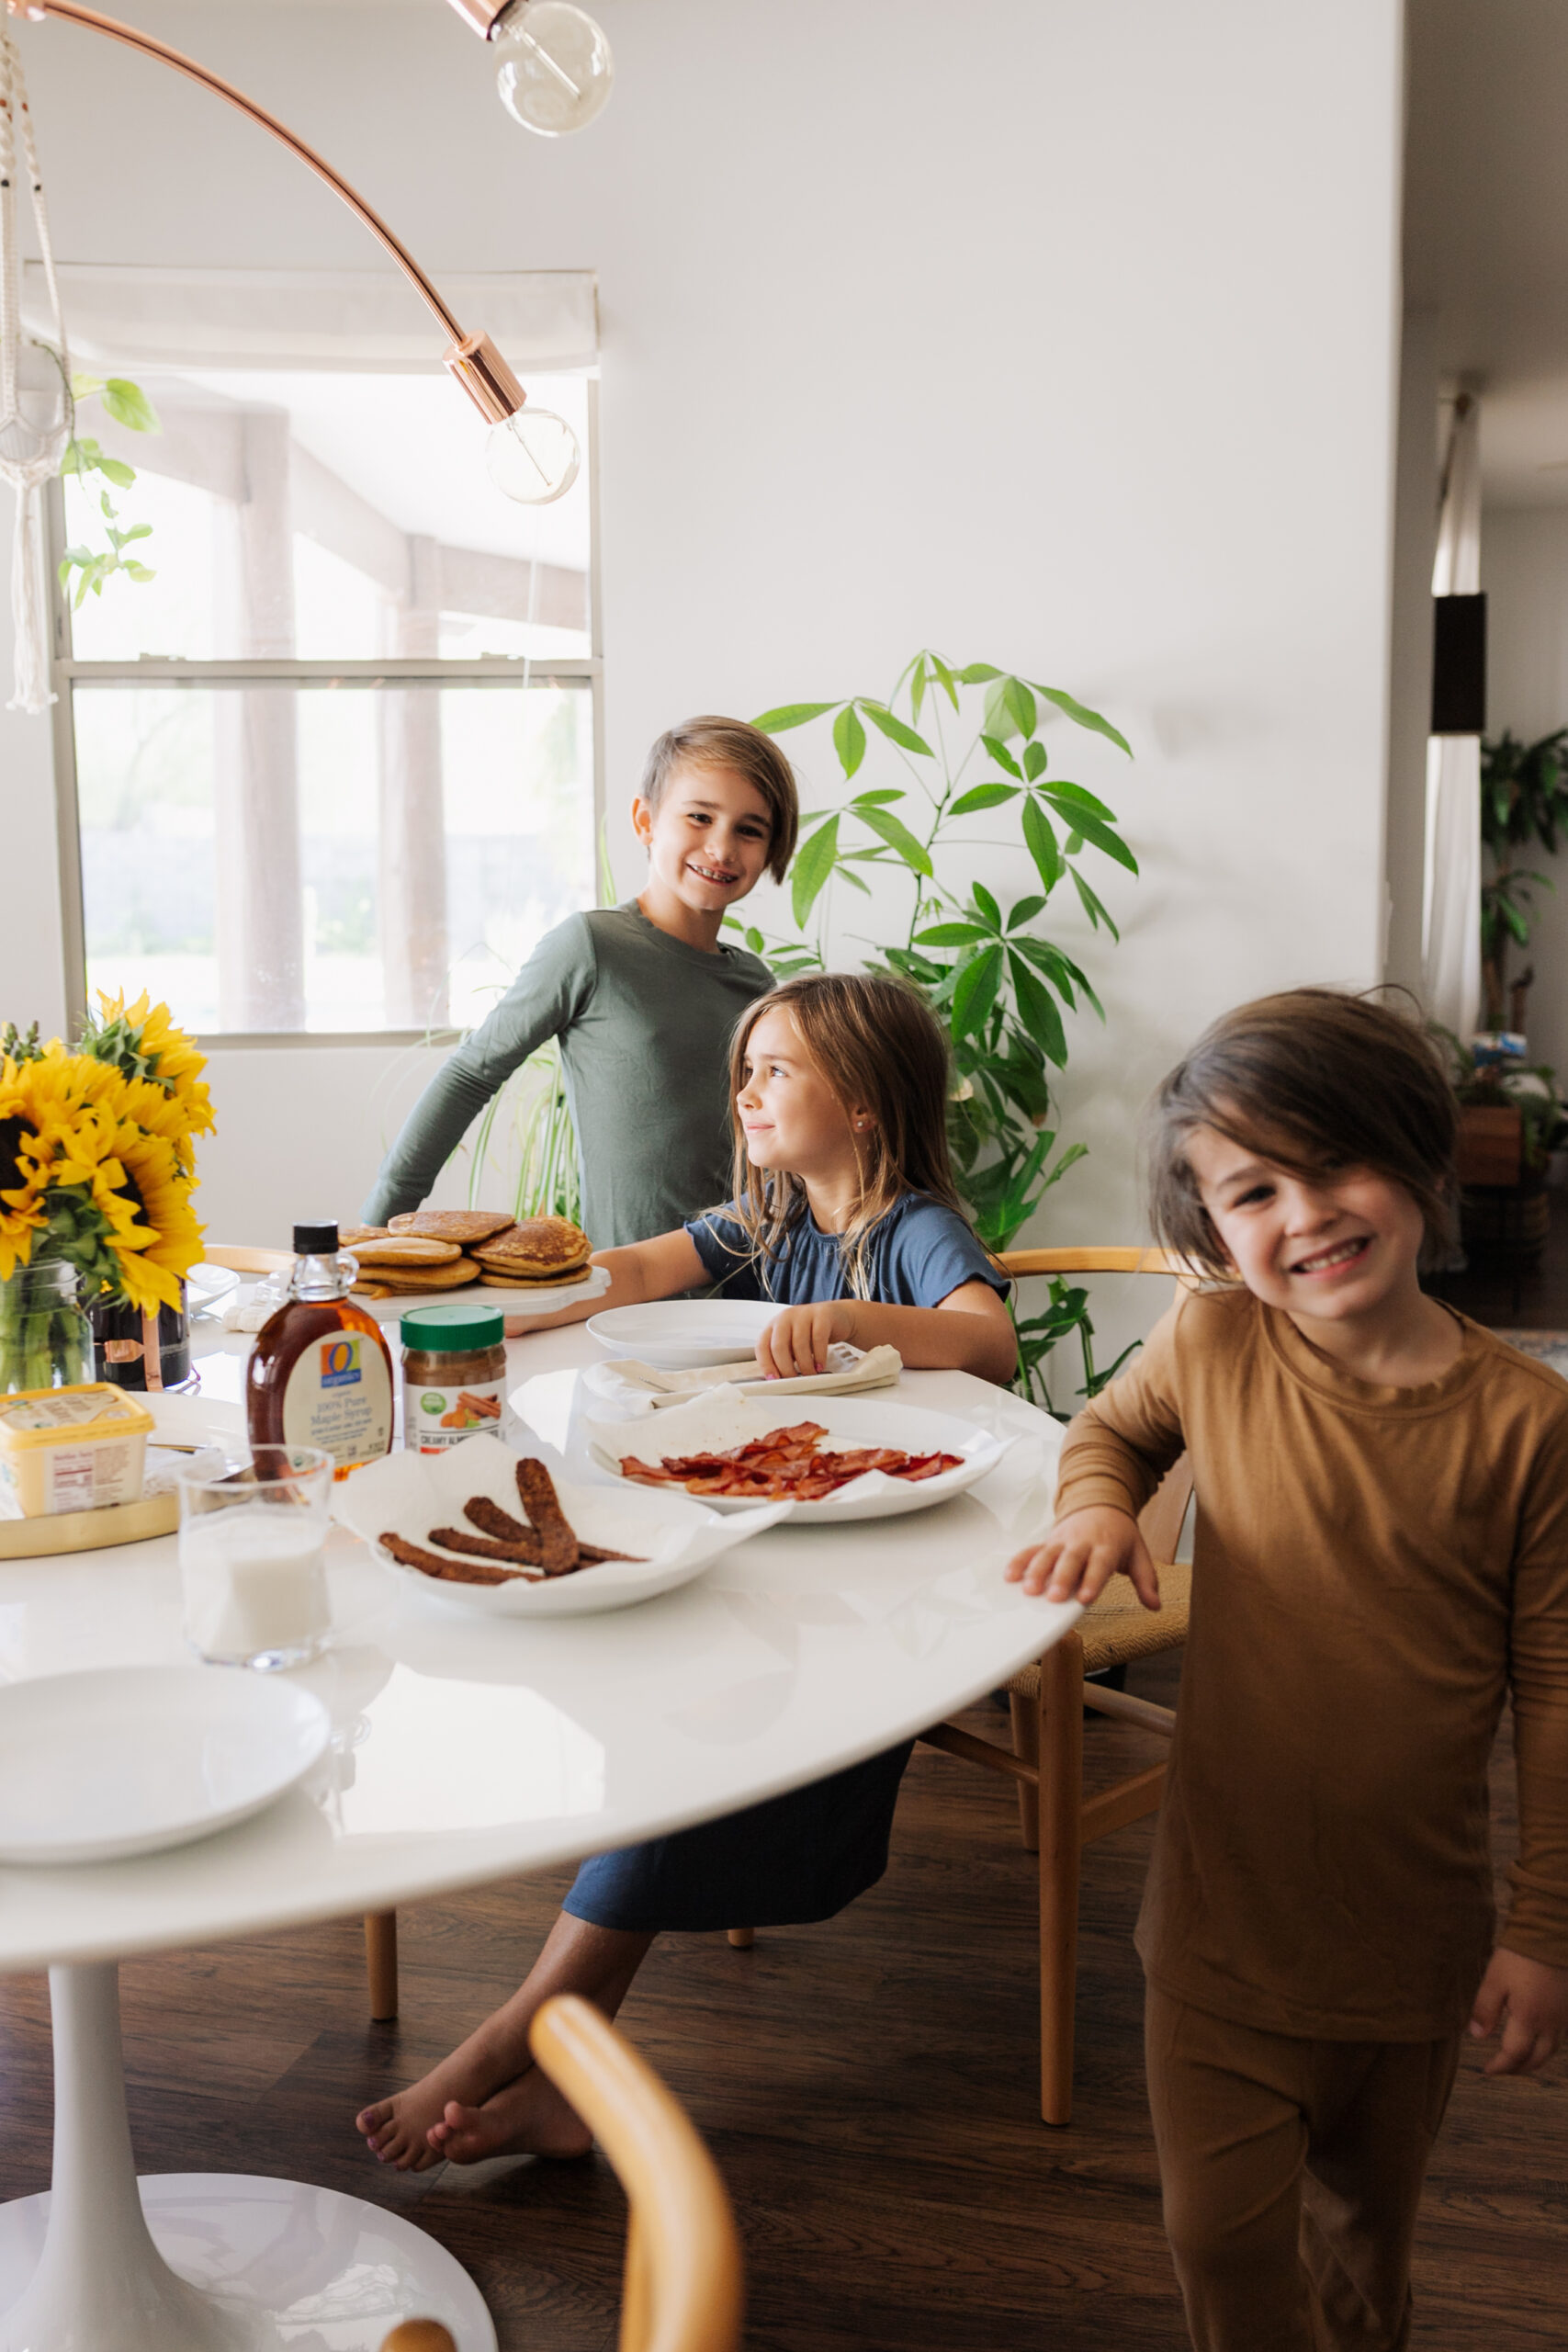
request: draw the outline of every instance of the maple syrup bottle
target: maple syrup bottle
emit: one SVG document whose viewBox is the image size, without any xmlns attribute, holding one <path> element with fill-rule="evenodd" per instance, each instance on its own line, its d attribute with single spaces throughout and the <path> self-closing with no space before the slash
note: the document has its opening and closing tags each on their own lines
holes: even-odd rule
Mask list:
<svg viewBox="0 0 1568 2352">
<path fill-rule="evenodd" d="M 393 1382 L 389 1350 L 375 1317 L 348 1295 L 358 1268 L 352 1255 L 340 1252 L 338 1226 L 326 1223 L 294 1227 L 293 1245 L 296 1255 L 288 1297 L 258 1333 L 246 1370 L 246 1424 L 253 1451 L 265 1446 L 318 1447 L 333 1456 L 335 1479 L 390 1451 L 394 1427 Z"/>
</svg>

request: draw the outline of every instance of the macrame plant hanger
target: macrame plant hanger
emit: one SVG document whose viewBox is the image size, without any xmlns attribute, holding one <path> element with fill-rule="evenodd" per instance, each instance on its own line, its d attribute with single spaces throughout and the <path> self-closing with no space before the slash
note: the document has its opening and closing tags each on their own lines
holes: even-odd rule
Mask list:
<svg viewBox="0 0 1568 2352">
<path fill-rule="evenodd" d="M 55 698 L 49 687 L 49 603 L 44 588 L 43 488 L 59 470 L 74 430 L 70 366 L 45 200 L 20 57 L 4 15 L 0 13 L 0 478 L 11 483 L 17 498 L 11 572 L 11 594 L 15 638 L 14 694 L 6 707 L 30 714 L 41 713 Z M 22 261 L 17 209 L 17 147 L 27 174 L 52 319 L 53 344 L 23 337 L 21 320 Z"/>
</svg>

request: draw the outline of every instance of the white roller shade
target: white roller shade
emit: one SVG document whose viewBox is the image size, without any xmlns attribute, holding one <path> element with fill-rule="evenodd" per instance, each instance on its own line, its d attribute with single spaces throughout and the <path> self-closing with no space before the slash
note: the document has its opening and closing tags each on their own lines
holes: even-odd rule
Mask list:
<svg viewBox="0 0 1568 2352">
<path fill-rule="evenodd" d="M 445 344 L 441 327 L 412 288 L 396 270 L 333 271 L 223 270 L 65 263 L 57 271 L 72 356 L 122 370 L 193 368 L 405 371 L 439 368 Z M 592 368 L 598 359 L 596 279 L 588 270 L 447 275 L 437 278 L 438 289 L 468 332 L 488 332 L 514 368 L 547 372 Z M 23 294 L 24 322 L 30 332 L 47 335 L 51 330 L 40 265 L 28 262 Z"/>
</svg>

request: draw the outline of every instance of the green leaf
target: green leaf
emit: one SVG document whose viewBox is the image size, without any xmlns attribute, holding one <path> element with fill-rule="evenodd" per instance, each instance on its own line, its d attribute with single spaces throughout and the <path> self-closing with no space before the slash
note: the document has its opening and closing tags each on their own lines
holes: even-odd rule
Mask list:
<svg viewBox="0 0 1568 2352">
<path fill-rule="evenodd" d="M 994 943 L 973 959 L 960 974 L 954 991 L 950 1025 L 954 1039 L 962 1037 L 983 1023 L 996 1001 L 1003 975 L 1003 950 Z"/>
<path fill-rule="evenodd" d="M 1073 809 L 1072 816 L 1074 832 L 1121 865 L 1135 876 L 1140 871 L 1135 856 L 1118 834 L 1098 819 Z"/>
<path fill-rule="evenodd" d="M 852 702 L 843 707 L 834 722 L 833 741 L 846 780 L 852 776 L 863 760 L 866 745 L 865 731 Z"/>
<path fill-rule="evenodd" d="M 1030 782 L 1035 782 L 1047 766 L 1047 755 L 1044 745 L 1037 741 L 1031 741 L 1024 748 L 1022 763 L 1025 775 Z"/>
<path fill-rule="evenodd" d="M 983 732 L 1004 740 L 1018 731 L 1016 722 L 1007 707 L 1005 697 L 1006 679 L 998 673 L 986 690 L 983 707 Z"/>
<path fill-rule="evenodd" d="M 932 673 L 947 694 L 953 707 L 956 711 L 960 707 L 957 680 L 951 667 L 938 655 L 931 653 L 929 657 Z"/>
<path fill-rule="evenodd" d="M 928 986 L 934 987 L 951 977 L 951 967 L 940 965 L 911 951 L 888 947 L 884 951 L 886 962 L 896 970 Z"/>
<path fill-rule="evenodd" d="M 1084 787 L 1074 783 L 1054 778 L 1041 789 L 1063 808 L 1065 813 L 1072 814 L 1080 809 L 1111 824 L 1116 823 L 1116 812 Z"/>
<path fill-rule="evenodd" d="M 104 379 L 77 371 L 73 371 L 71 377 L 71 390 L 73 400 L 82 401 L 94 396 L 104 388 Z"/>
<path fill-rule="evenodd" d="M 1017 954 L 1010 951 L 1009 959 L 1014 992 L 1022 1025 L 1049 1059 L 1059 1068 L 1066 1066 L 1067 1056 L 1066 1037 L 1058 1008 L 1043 983 Z"/>
<path fill-rule="evenodd" d="M 1021 733 L 1027 738 L 1033 735 L 1037 723 L 1037 708 L 1033 697 L 1023 682 L 1013 676 L 1005 681 L 1002 690 L 1003 702 L 1010 715 L 1014 720 Z"/>
<path fill-rule="evenodd" d="M 1024 924 L 1033 920 L 1044 908 L 1046 900 L 1043 896 L 1031 895 L 1016 902 L 1008 919 L 1007 928 L 1010 933 L 1016 931 Z"/>
<path fill-rule="evenodd" d="M 1100 714 L 1083 705 L 1065 691 L 1047 687 L 1037 682 L 1030 682 L 1035 692 L 1058 708 L 1077 725 L 1105 737 L 1132 757 L 1131 746 L 1120 731 Z"/>
<path fill-rule="evenodd" d="M 134 560 L 129 560 L 121 566 L 134 581 L 144 583 L 152 580 L 157 576 L 155 571 Z"/>
<path fill-rule="evenodd" d="M 860 707 L 865 716 L 886 738 L 901 747 L 929 758 L 934 756 L 929 744 L 908 726 L 883 706 L 872 701 L 862 701 Z"/>
<path fill-rule="evenodd" d="M 998 737 L 987 733 L 982 733 L 980 741 L 990 758 L 1007 773 L 1022 783 L 1022 770 Z"/>
<path fill-rule="evenodd" d="M 747 926 L 744 932 L 745 944 L 752 954 L 760 957 L 763 954 L 765 943 L 762 933 L 754 926 Z"/>
<path fill-rule="evenodd" d="M 916 661 L 911 680 L 910 694 L 912 721 L 918 725 L 928 681 L 927 661 L 922 654 Z"/>
<path fill-rule="evenodd" d="M 988 941 L 992 934 L 980 925 L 968 922 L 953 922 L 942 923 L 924 930 L 916 934 L 917 942 L 923 945 L 947 946 L 976 944 Z"/>
<path fill-rule="evenodd" d="M 866 807 L 888 805 L 908 797 L 902 788 L 876 788 L 864 791 L 854 797 L 849 805 L 855 809 Z"/>
<path fill-rule="evenodd" d="M 871 896 L 869 888 L 846 862 L 840 861 L 837 870 L 840 879 L 864 895 Z"/>
<path fill-rule="evenodd" d="M 114 421 L 129 430 L 157 434 L 161 429 L 156 412 L 148 397 L 134 382 L 125 379 L 108 379 L 103 386 L 101 395 L 103 408 Z"/>
<path fill-rule="evenodd" d="M 955 673 L 959 683 L 965 685 L 987 683 L 999 678 L 1003 673 L 993 665 L 983 662 L 976 662 L 964 666 Z"/>
<path fill-rule="evenodd" d="M 999 933 L 1001 927 L 1000 910 L 994 897 L 984 886 L 976 882 L 973 890 L 974 902 L 993 934 Z"/>
<path fill-rule="evenodd" d="M 778 707 L 758 717 L 752 722 L 761 731 L 774 734 L 806 724 L 839 706 L 831 702 L 804 703 Z"/>
<path fill-rule="evenodd" d="M 839 820 L 835 815 L 803 844 L 795 860 L 791 873 L 792 908 L 796 925 L 804 928 L 811 909 L 833 869 L 837 849 Z"/>
<path fill-rule="evenodd" d="M 97 469 L 118 487 L 125 488 L 132 486 L 137 478 L 133 468 L 120 460 L 111 458 L 100 456 L 94 460 Z"/>
<path fill-rule="evenodd" d="M 1064 869 L 1062 856 L 1054 829 L 1037 799 L 1031 797 L 1024 802 L 1021 821 L 1024 839 L 1048 896 L 1059 881 Z"/>
<path fill-rule="evenodd" d="M 152 535 L 152 526 L 143 524 L 136 526 L 119 536 L 119 544 L 124 545 Z"/>
<path fill-rule="evenodd" d="M 953 802 L 947 813 L 955 817 L 1000 805 L 1017 797 L 1020 789 L 1019 786 L 990 783 L 973 787 Z"/>
<path fill-rule="evenodd" d="M 1069 869 L 1080 900 L 1092 924 L 1098 928 L 1101 922 L 1119 944 L 1119 930 L 1109 911 L 1076 866 Z"/>
<path fill-rule="evenodd" d="M 931 861 L 925 847 L 900 820 L 884 808 L 856 808 L 856 816 L 892 848 L 912 870 L 928 877 L 933 875 Z M 868 707 L 868 715 L 874 716 L 874 711 Z"/>
</svg>

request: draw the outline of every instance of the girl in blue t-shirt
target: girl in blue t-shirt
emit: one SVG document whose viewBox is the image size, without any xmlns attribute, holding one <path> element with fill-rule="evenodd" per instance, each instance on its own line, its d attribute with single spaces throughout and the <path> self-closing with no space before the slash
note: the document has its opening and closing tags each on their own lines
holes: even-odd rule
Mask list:
<svg viewBox="0 0 1568 2352">
<path fill-rule="evenodd" d="M 730 1070 L 736 1147 L 734 1199 L 672 1232 L 597 1255 L 613 1274 L 610 1292 L 550 1317 L 508 1324 L 513 1333 L 716 1284 L 723 1295 L 779 1302 L 755 1351 L 764 1377 L 795 1377 L 824 1370 L 832 1343 L 893 1344 L 909 1367 L 961 1369 L 1005 1384 L 1017 1361 L 1005 1279 L 976 1238 L 958 1203 L 946 1145 L 948 1065 L 945 1035 L 921 999 L 897 980 L 863 975 L 813 975 L 776 988 L 747 1011 L 735 1033 Z M 883 1874 L 898 1783 L 914 1743 L 716 1822 L 585 1862 L 527 1982 L 452 2054 L 408 2090 L 363 2110 L 356 2123 L 379 2159 L 404 2170 L 524 2150 L 563 2156 L 586 2150 L 592 2135 L 576 2113 L 529 2061 L 525 2036 L 536 2009 L 557 1992 L 576 1991 L 614 2017 L 658 1931 L 796 1923 L 829 1917 Z"/>
</svg>

